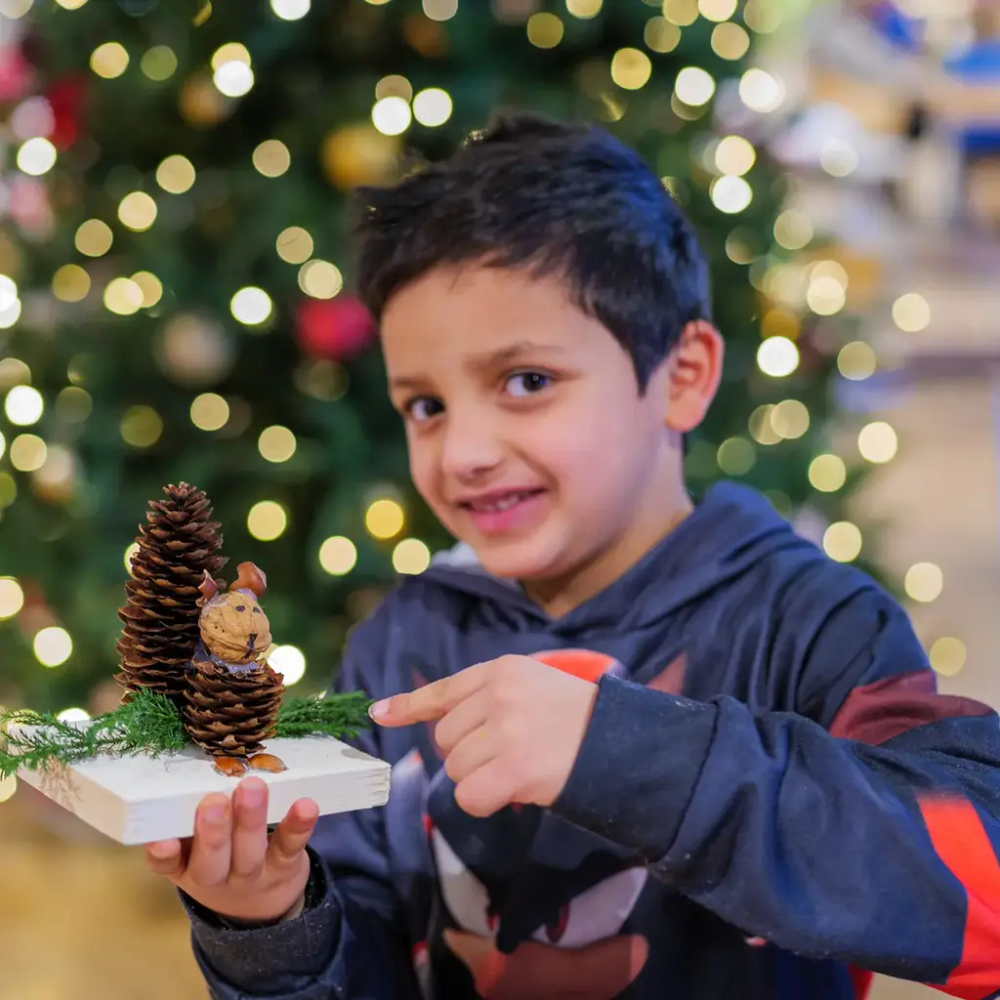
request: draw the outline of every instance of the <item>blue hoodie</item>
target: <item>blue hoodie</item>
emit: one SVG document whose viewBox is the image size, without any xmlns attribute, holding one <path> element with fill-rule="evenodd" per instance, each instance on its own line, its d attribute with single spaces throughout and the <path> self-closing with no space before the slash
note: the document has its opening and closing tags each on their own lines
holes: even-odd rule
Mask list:
<svg viewBox="0 0 1000 1000">
<path fill-rule="evenodd" d="M 485 820 L 461 813 L 427 725 L 366 733 L 361 747 L 393 765 L 392 792 L 385 808 L 322 818 L 309 848 L 313 863 L 307 912 L 278 926 L 234 931 L 187 897 L 196 955 L 216 1000 L 411 1000 L 543 1000 L 722 1000 L 845 1000 L 865 995 L 872 970 L 930 983 L 957 997 L 987 998 L 1000 988 L 1000 730 L 993 710 L 972 700 L 936 694 L 933 673 L 903 611 L 863 573 L 830 561 L 751 490 L 721 483 L 672 534 L 606 590 L 558 620 L 549 619 L 517 586 L 487 576 L 460 546 L 396 589 L 371 618 L 354 630 L 336 686 L 382 698 L 507 653 L 527 654 L 595 680 L 599 687 L 595 710 L 568 785 L 552 809 L 510 808 Z"/>
</svg>

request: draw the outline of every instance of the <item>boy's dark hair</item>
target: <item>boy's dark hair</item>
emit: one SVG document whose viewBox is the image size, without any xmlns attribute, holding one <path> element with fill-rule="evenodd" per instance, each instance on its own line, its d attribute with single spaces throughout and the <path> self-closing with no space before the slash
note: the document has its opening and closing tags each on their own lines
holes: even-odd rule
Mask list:
<svg viewBox="0 0 1000 1000">
<path fill-rule="evenodd" d="M 476 133 L 448 160 L 427 165 L 391 187 L 360 189 L 358 288 L 363 301 L 378 321 L 391 295 L 438 265 L 477 262 L 496 267 L 525 268 L 535 275 L 553 275 L 564 281 L 575 304 L 606 326 L 632 358 L 640 389 L 644 391 L 650 376 L 671 351 L 688 321 L 710 318 L 708 267 L 687 218 L 638 154 L 595 125 L 562 123 L 524 113 L 497 116 L 486 129 Z"/>
</svg>

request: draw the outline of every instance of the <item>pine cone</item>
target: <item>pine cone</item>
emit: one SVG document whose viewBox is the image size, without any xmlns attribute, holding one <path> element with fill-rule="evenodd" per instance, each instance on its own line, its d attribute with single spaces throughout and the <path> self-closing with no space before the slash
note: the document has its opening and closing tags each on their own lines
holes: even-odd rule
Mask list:
<svg viewBox="0 0 1000 1000">
<path fill-rule="evenodd" d="M 138 549 L 132 560 L 132 579 L 126 583 L 127 603 L 118 613 L 126 625 L 116 648 L 120 658 L 120 672 L 115 678 L 128 693 L 144 687 L 166 694 L 182 707 L 187 680 L 184 669 L 193 656 L 199 638 L 200 586 L 205 570 L 214 575 L 228 560 L 219 554 L 223 543 L 218 524 L 211 521 L 212 506 L 205 493 L 183 482 L 178 486 L 169 485 L 163 489 L 168 499 L 151 501 L 146 516 L 147 524 L 139 526 Z"/>
<path fill-rule="evenodd" d="M 188 675 L 189 683 L 185 693 L 186 706 L 184 711 L 185 725 L 190 739 L 212 755 L 239 757 L 249 756 L 261 749 L 262 741 L 274 735 L 278 711 L 284 695 L 283 677 L 266 664 L 260 664 L 251 669 L 234 672 L 211 661 L 197 660 L 192 665 Z"/>
</svg>

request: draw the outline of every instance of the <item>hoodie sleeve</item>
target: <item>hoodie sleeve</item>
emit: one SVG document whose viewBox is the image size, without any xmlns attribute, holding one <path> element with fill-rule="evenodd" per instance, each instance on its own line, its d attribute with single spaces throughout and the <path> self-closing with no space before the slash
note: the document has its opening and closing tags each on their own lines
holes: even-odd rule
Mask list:
<svg viewBox="0 0 1000 1000">
<path fill-rule="evenodd" d="M 976 701 L 936 693 L 934 675 L 902 609 L 872 583 L 856 589 L 827 614 L 802 647 L 803 615 L 791 645 L 801 648 L 800 662 L 787 665 L 814 718 L 795 712 L 755 712 L 729 696 L 701 702 L 651 690 L 611 676 L 603 678 L 591 723 L 570 779 L 554 810 L 568 820 L 640 853 L 656 876 L 746 933 L 803 956 L 837 959 L 866 970 L 925 983 L 955 997 L 984 1000 L 1000 988 L 1000 730 L 995 712 Z"/>
<path fill-rule="evenodd" d="M 351 1000 L 363 997 L 372 1000 L 410 1000 L 418 995 L 399 903 L 390 880 L 382 808 L 321 817 L 309 846 L 312 868 L 307 894 L 307 909 L 298 918 L 275 925 L 245 930 L 228 929 L 210 912 L 181 894 L 192 923 L 194 952 L 214 1000 Z M 365 690 L 375 696 L 384 655 L 388 613 L 384 608 L 354 631 L 333 691 Z M 365 731 L 352 743 L 373 756 L 382 757 L 377 731 Z"/>
</svg>

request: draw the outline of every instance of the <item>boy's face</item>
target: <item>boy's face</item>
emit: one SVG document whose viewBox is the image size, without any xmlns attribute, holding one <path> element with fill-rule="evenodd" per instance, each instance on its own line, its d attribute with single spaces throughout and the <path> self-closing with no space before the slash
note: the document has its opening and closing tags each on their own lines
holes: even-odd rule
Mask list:
<svg viewBox="0 0 1000 1000">
<path fill-rule="evenodd" d="M 690 422 L 683 398 L 677 406 L 677 379 L 671 363 L 663 365 L 640 395 L 631 358 L 602 324 L 575 308 L 556 279 L 534 279 L 520 271 L 468 266 L 436 269 L 396 293 L 383 315 L 382 338 L 392 401 L 404 417 L 412 477 L 417 489 L 449 532 L 473 547 L 487 572 L 524 581 L 567 581 L 591 568 L 598 576 L 590 590 L 601 589 L 637 559 L 667 531 L 684 496 L 677 431 L 690 429 L 671 420 L 672 408 Z"/>
</svg>

